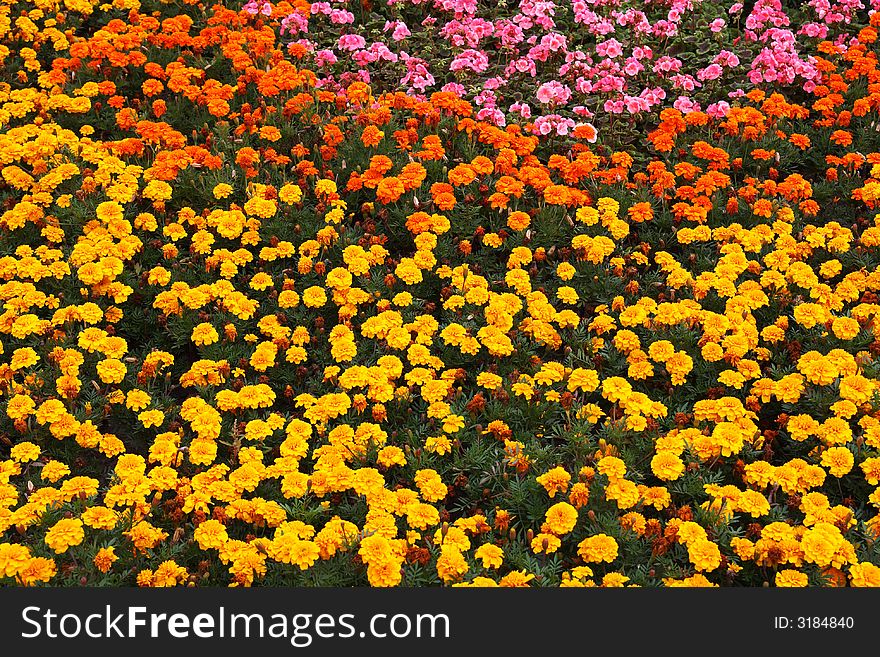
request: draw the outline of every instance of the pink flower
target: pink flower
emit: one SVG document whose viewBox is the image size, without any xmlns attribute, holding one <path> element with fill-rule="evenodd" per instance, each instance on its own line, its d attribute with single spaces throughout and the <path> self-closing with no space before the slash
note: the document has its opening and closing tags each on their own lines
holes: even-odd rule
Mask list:
<svg viewBox="0 0 880 657">
<path fill-rule="evenodd" d="M 722 76 L 723 70 L 721 66 L 713 63 L 698 72 L 697 77 L 699 80 L 706 81 L 714 80 Z"/>
<path fill-rule="evenodd" d="M 487 70 L 489 65 L 488 56 L 484 53 L 473 49 L 469 49 L 464 51 L 455 57 L 450 65 L 450 71 L 469 70 L 477 73 L 481 73 Z"/>
<path fill-rule="evenodd" d="M 677 72 L 681 70 L 682 64 L 682 60 L 664 55 L 655 62 L 653 69 L 655 73 L 666 72 Z"/>
<path fill-rule="evenodd" d="M 483 88 L 487 90 L 493 90 L 498 89 L 505 85 L 505 80 L 501 77 L 496 77 L 487 78 L 483 84 Z"/>
<path fill-rule="evenodd" d="M 716 33 L 720 32 L 724 27 L 726 25 L 726 21 L 722 18 L 717 18 L 711 22 L 709 26 L 712 33 Z"/>
<path fill-rule="evenodd" d="M 712 63 L 717 64 L 723 67 L 735 67 L 740 65 L 740 61 L 737 55 L 727 50 L 721 50 L 713 59 Z"/>
<path fill-rule="evenodd" d="M 337 44 L 337 47 L 342 50 L 353 51 L 361 49 L 365 47 L 366 43 L 365 39 L 359 35 L 355 34 L 345 34 L 340 37 Z"/>
<path fill-rule="evenodd" d="M 522 118 L 527 119 L 531 118 L 531 109 L 527 103 L 516 102 L 511 105 L 509 109 L 510 113 L 519 114 Z"/>
<path fill-rule="evenodd" d="M 435 79 L 430 73 L 424 60 L 416 57 L 411 57 L 405 52 L 401 51 L 401 59 L 405 62 L 407 69 L 407 73 L 401 81 L 402 86 L 408 86 L 423 93 L 427 87 L 434 85 Z"/>
<path fill-rule="evenodd" d="M 608 113 L 619 114 L 623 113 L 624 109 L 624 103 L 622 100 L 618 100 L 614 101 L 609 99 L 604 102 L 603 106 L 603 110 Z"/>
<path fill-rule="evenodd" d="M 593 85 L 591 81 L 585 78 L 581 77 L 576 81 L 575 86 L 576 90 L 580 93 L 586 95 L 590 94 L 593 90 Z"/>
<path fill-rule="evenodd" d="M 530 59 L 524 57 L 516 60 L 512 63 L 516 71 L 523 73 L 528 72 L 534 78 L 537 72 L 535 62 Z"/>
<path fill-rule="evenodd" d="M 392 37 L 395 41 L 400 41 L 411 35 L 411 32 L 403 21 L 386 21 L 383 31 L 393 30 Z"/>
<path fill-rule="evenodd" d="M 457 95 L 462 97 L 465 95 L 466 91 L 465 87 L 458 83 L 448 83 L 442 87 L 441 91 L 449 93 L 453 93 Z"/>
<path fill-rule="evenodd" d="M 673 103 L 673 107 L 685 114 L 695 111 L 701 110 L 699 104 L 684 96 L 679 96 L 677 100 Z"/>
<path fill-rule="evenodd" d="M 722 118 L 726 115 L 730 108 L 730 104 L 725 101 L 719 101 L 719 102 L 710 104 L 706 109 L 706 113 L 713 118 Z"/>
<path fill-rule="evenodd" d="M 541 39 L 541 46 L 549 50 L 554 51 L 565 50 L 567 46 L 567 41 L 564 35 L 555 32 L 543 36 Z"/>
<path fill-rule="evenodd" d="M 243 10 L 251 15 L 255 15 L 259 13 L 266 16 L 271 16 L 272 12 L 272 5 L 268 2 L 257 3 L 257 0 L 251 0 L 243 6 Z"/>
<path fill-rule="evenodd" d="M 644 99 L 628 95 L 625 95 L 624 100 L 624 104 L 627 112 L 631 114 L 636 114 L 642 111 L 645 111 L 649 109 L 649 105 Z"/>
<path fill-rule="evenodd" d="M 607 57 L 613 59 L 621 55 L 622 53 L 622 46 L 618 40 L 611 38 L 597 45 L 596 50 L 597 54 L 603 57 Z"/>
<path fill-rule="evenodd" d="M 557 81 L 551 81 L 541 85 L 537 90 L 536 97 L 540 103 L 551 104 L 557 105 L 566 103 L 571 98 L 571 91 L 569 87 Z"/>
<path fill-rule="evenodd" d="M 812 38 L 818 38 L 823 39 L 827 37 L 828 31 L 828 26 L 813 22 L 805 25 L 799 30 L 799 34 L 804 34 Z"/>
<path fill-rule="evenodd" d="M 626 74 L 631 77 L 636 75 L 643 70 L 644 70 L 644 66 L 636 59 L 633 57 L 627 59 L 623 69 Z"/>
<path fill-rule="evenodd" d="M 324 50 L 320 50 L 315 53 L 315 60 L 318 66 L 328 66 L 337 63 L 338 60 L 336 56 L 331 50 L 325 49 Z"/>
<path fill-rule="evenodd" d="M 354 24 L 354 16 L 351 12 L 343 10 L 332 10 L 329 15 L 330 15 L 331 23 L 336 24 Z"/>
<path fill-rule="evenodd" d="M 566 136 L 576 125 L 572 119 L 564 118 L 556 114 L 551 114 L 545 116 L 539 117 L 534 123 L 533 133 L 544 135 L 554 132 L 560 136 Z"/>
<path fill-rule="evenodd" d="M 642 98 L 651 106 L 656 105 L 666 98 L 666 92 L 660 87 L 656 87 L 654 88 L 646 88 L 638 95 Z"/>
<path fill-rule="evenodd" d="M 495 107 L 490 108 L 488 107 L 482 109 L 477 112 L 476 119 L 479 121 L 486 121 L 492 123 L 498 127 L 502 127 L 506 125 L 506 119 L 503 113 Z"/>
<path fill-rule="evenodd" d="M 302 32 L 308 32 L 308 19 L 299 12 L 295 12 L 282 19 L 281 24 L 280 32 L 282 35 L 286 33 L 293 35 Z"/>
<path fill-rule="evenodd" d="M 651 48 L 646 46 L 638 46 L 633 49 L 633 57 L 638 60 L 645 59 L 653 59 L 653 52 Z"/>
</svg>

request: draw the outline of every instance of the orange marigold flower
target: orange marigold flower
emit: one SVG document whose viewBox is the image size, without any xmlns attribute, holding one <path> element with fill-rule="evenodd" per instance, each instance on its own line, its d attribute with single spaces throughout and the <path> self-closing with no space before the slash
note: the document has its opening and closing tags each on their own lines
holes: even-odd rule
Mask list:
<svg viewBox="0 0 880 657">
<path fill-rule="evenodd" d="M 396 177 L 387 177 L 380 181 L 376 191 L 377 200 L 384 203 L 391 203 L 397 201 L 406 190 L 403 183 Z"/>
</svg>

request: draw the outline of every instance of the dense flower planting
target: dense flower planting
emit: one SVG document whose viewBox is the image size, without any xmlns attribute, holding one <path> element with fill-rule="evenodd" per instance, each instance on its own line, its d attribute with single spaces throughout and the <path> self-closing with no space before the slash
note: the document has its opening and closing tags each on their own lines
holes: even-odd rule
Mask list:
<svg viewBox="0 0 880 657">
<path fill-rule="evenodd" d="M 0 583 L 26 585 L 879 586 L 880 582 L 880 124 L 879 14 L 860 2 L 754 3 L 649 2 L 637 9 L 616 1 L 492 3 L 489 8 L 472 1 L 180 3 L 130 0 L 0 1 Z"/>
</svg>

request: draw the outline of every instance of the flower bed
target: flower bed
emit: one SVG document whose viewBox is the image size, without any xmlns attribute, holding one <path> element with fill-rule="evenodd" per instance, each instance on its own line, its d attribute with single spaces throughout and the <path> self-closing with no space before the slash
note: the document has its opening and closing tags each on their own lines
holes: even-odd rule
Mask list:
<svg viewBox="0 0 880 657">
<path fill-rule="evenodd" d="M 810 3 L 798 24 L 762 2 L 749 14 L 737 65 L 707 73 L 714 50 L 690 59 L 688 74 L 708 83 L 675 107 L 668 96 L 637 110 L 642 120 L 614 128 L 616 111 L 642 88 L 675 88 L 656 55 L 631 58 L 679 24 L 722 47 L 733 29 L 715 5 L 648 5 L 652 37 L 608 3 L 573 8 L 592 27 L 563 47 L 621 63 L 648 62 L 621 90 L 575 92 L 567 82 L 504 72 L 533 36 L 563 34 L 550 2 L 496 9 L 490 35 L 470 5 L 440 4 L 434 26 L 388 25 L 392 48 L 370 50 L 353 38 L 348 10 L 364 27 L 426 11 L 425 5 L 348 8 L 343 4 L 183 5 L 69 1 L 2 5 L 0 283 L 0 393 L 0 582 L 34 585 L 710 586 L 879 585 L 880 427 L 876 325 L 880 231 L 880 152 L 877 35 L 880 15 Z M 432 85 L 415 64 L 406 82 L 369 59 L 371 52 L 396 55 L 435 29 Z M 488 113 L 486 86 L 444 87 L 449 74 L 520 90 L 519 110 Z M 789 73 L 755 49 L 773 29 L 788 30 L 798 44 Z M 526 31 L 511 53 L 489 45 L 505 19 Z M 568 129 L 545 132 L 521 104 L 556 110 Z M 623 21 L 614 47 L 593 15 Z M 574 109 L 592 103 L 590 123 Z"/>
</svg>

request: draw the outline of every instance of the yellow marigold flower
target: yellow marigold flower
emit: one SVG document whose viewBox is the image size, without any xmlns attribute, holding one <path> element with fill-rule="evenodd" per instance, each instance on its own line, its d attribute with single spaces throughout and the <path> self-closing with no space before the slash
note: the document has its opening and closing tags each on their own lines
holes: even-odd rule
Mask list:
<svg viewBox="0 0 880 657">
<path fill-rule="evenodd" d="M 163 412 L 157 409 L 152 409 L 140 412 L 138 415 L 138 419 L 145 428 L 158 427 L 162 425 L 165 417 Z"/>
<path fill-rule="evenodd" d="M 624 587 L 629 578 L 621 573 L 612 572 L 614 573 L 608 573 L 602 577 L 602 587 L 610 588 L 617 587 Z"/>
<path fill-rule="evenodd" d="M 578 517 L 578 512 L 573 506 L 565 502 L 560 502 L 552 506 L 546 511 L 544 524 L 542 526 L 542 532 L 549 532 L 560 536 L 568 533 L 572 531 L 577 523 Z"/>
<path fill-rule="evenodd" d="M 441 554 L 437 561 L 437 573 L 444 582 L 450 582 L 459 580 L 464 575 L 468 572 L 468 564 L 461 552 L 456 546 L 449 544 L 444 544 L 441 549 Z"/>
<path fill-rule="evenodd" d="M 796 570 L 790 569 L 785 569 L 777 572 L 775 576 L 775 583 L 777 587 L 806 587 L 808 584 L 808 577 L 806 574 Z"/>
<path fill-rule="evenodd" d="M 444 455 L 451 452 L 452 444 L 451 440 L 445 436 L 435 436 L 433 437 L 428 437 L 425 441 L 425 449 L 430 452 L 440 455 Z"/>
<path fill-rule="evenodd" d="M 708 540 L 706 531 L 703 527 L 696 523 L 691 521 L 681 522 L 678 528 L 677 535 L 677 539 L 684 545 L 689 545 L 692 543 L 706 541 Z"/>
<path fill-rule="evenodd" d="M 562 286 L 558 288 L 556 293 L 558 298 L 564 303 L 571 305 L 576 304 L 580 297 L 575 289 L 569 286 Z"/>
<path fill-rule="evenodd" d="M 216 329 L 210 323 L 204 322 L 194 327 L 191 336 L 191 340 L 198 346 L 203 346 L 213 344 L 219 340 L 219 335 Z"/>
<path fill-rule="evenodd" d="M 16 371 L 29 367 L 39 362 L 40 358 L 32 348 L 27 347 L 16 349 L 13 353 L 9 364 L 12 369 Z"/>
<path fill-rule="evenodd" d="M 451 414 L 444 418 L 442 428 L 445 433 L 455 433 L 465 426 L 464 419 L 461 415 Z"/>
<path fill-rule="evenodd" d="M 32 398 L 26 395 L 21 394 L 17 394 L 8 400 L 6 411 L 7 416 L 11 419 L 15 420 L 25 418 L 34 413 L 36 408 L 36 404 Z"/>
<path fill-rule="evenodd" d="M 696 573 L 696 574 L 688 578 L 681 580 L 676 580 L 672 578 L 663 578 L 664 587 L 691 587 L 695 588 L 716 587 L 719 585 L 711 583 L 702 573 Z"/>
<path fill-rule="evenodd" d="M 120 360 L 113 358 L 108 358 L 101 361 L 97 365 L 97 372 L 100 378 L 104 383 L 111 384 L 119 383 L 124 379 L 127 372 L 125 364 Z"/>
<path fill-rule="evenodd" d="M 805 560 L 823 567 L 831 565 L 835 559 L 836 554 L 846 541 L 837 527 L 827 522 L 819 522 L 805 532 L 801 540 L 801 547 L 803 551 Z"/>
<path fill-rule="evenodd" d="M 148 522 L 143 520 L 134 525 L 131 530 L 124 532 L 130 539 L 136 548 L 140 550 L 152 549 L 168 536 L 167 532 L 155 527 Z"/>
<path fill-rule="evenodd" d="M 430 469 L 421 469 L 416 472 L 413 480 L 420 492 L 424 500 L 428 502 L 435 502 L 445 498 L 448 492 L 447 486 L 442 481 L 439 474 L 435 471 Z"/>
<path fill-rule="evenodd" d="M 151 400 L 150 395 L 144 391 L 137 389 L 129 391 L 126 395 L 126 407 L 131 410 L 138 411 L 148 406 Z"/>
<path fill-rule="evenodd" d="M 537 554 L 551 554 L 557 551 L 561 545 L 561 541 L 556 535 L 548 533 L 538 533 L 532 540 L 530 545 L 533 551 Z"/>
<path fill-rule="evenodd" d="M 580 207 L 576 212 L 576 218 L 578 221 L 587 225 L 595 225 L 599 220 L 599 211 L 591 207 Z"/>
<path fill-rule="evenodd" d="M 569 495 L 569 502 L 578 509 L 583 508 L 588 503 L 590 494 L 589 485 L 583 482 L 576 482 L 571 488 Z"/>
<path fill-rule="evenodd" d="M 294 535 L 285 534 L 274 538 L 270 549 L 270 556 L 274 559 L 281 562 L 296 565 L 302 570 L 306 570 L 316 563 L 320 555 L 320 551 L 317 545 L 310 540 L 303 540 Z"/>
<path fill-rule="evenodd" d="M 171 185 L 164 181 L 160 180 L 151 180 L 141 192 L 142 196 L 153 201 L 166 201 L 171 199 L 173 191 Z"/>
<path fill-rule="evenodd" d="M 606 562 L 611 563 L 618 557 L 618 543 L 614 538 L 604 534 L 598 534 L 598 535 L 587 537 L 578 544 L 578 553 L 584 561 L 589 563 Z"/>
<path fill-rule="evenodd" d="M 285 203 L 290 204 L 296 204 L 301 200 L 303 195 L 300 187 L 294 184 L 285 184 L 279 189 L 278 194 L 279 198 Z"/>
<path fill-rule="evenodd" d="M 606 499 L 616 501 L 618 508 L 623 509 L 631 508 L 639 502 L 641 494 L 637 485 L 630 481 L 623 478 L 612 480 L 605 490 L 605 495 Z"/>
<path fill-rule="evenodd" d="M 676 455 L 668 452 L 659 452 L 651 459 L 651 468 L 653 473 L 660 479 L 664 481 L 674 481 L 678 479 L 684 471 L 684 464 L 680 458 Z"/>
<path fill-rule="evenodd" d="M 477 375 L 476 381 L 478 385 L 489 390 L 496 390 L 503 385 L 503 379 L 496 374 L 486 372 L 482 372 Z"/>
<path fill-rule="evenodd" d="M 155 587 L 174 587 L 180 585 L 188 578 L 189 574 L 187 570 L 172 560 L 168 560 L 161 563 L 154 572 L 151 578 L 150 586 Z"/>
<path fill-rule="evenodd" d="M 580 368 L 576 368 L 569 374 L 567 386 L 567 389 L 572 392 L 579 390 L 586 392 L 593 392 L 599 387 L 599 379 L 598 374 L 595 370 Z"/>
<path fill-rule="evenodd" d="M 610 481 L 616 480 L 625 476 L 626 472 L 626 466 L 623 460 L 614 456 L 604 456 L 599 461 L 597 465 L 597 469 L 599 473 L 607 476 Z"/>
<path fill-rule="evenodd" d="M 880 587 L 880 568 L 869 562 L 861 562 L 852 565 L 849 570 L 849 574 L 852 587 Z"/>
<path fill-rule="evenodd" d="M 18 571 L 18 580 L 25 586 L 30 586 L 38 582 L 48 582 L 56 573 L 56 564 L 52 559 L 41 557 L 34 557 L 27 562 L 24 567 Z"/>
<path fill-rule="evenodd" d="M 54 524 L 47 532 L 44 539 L 45 543 L 58 554 L 64 553 L 71 547 L 79 545 L 84 540 L 85 534 L 83 528 L 83 522 L 77 518 L 63 519 Z"/>
<path fill-rule="evenodd" d="M 529 582 L 535 578 L 535 574 L 528 573 L 524 570 L 520 570 L 518 571 L 512 571 L 503 577 L 499 582 L 499 586 L 504 587 L 516 588 L 529 586 Z"/>
<path fill-rule="evenodd" d="M 22 463 L 34 461 L 40 456 L 40 448 L 35 444 L 31 442 L 23 442 L 17 444 L 10 449 L 10 458 L 14 461 Z"/>
<path fill-rule="evenodd" d="M 24 569 L 32 557 L 29 549 L 25 546 L 20 544 L 0 543 L 0 577 L 16 577 L 20 571 Z"/>
<path fill-rule="evenodd" d="M 676 352 L 673 344 L 666 340 L 660 340 L 651 344 L 648 349 L 648 354 L 651 359 L 658 363 L 662 363 L 668 360 Z"/>
<path fill-rule="evenodd" d="M 474 557 L 481 560 L 483 567 L 487 569 L 491 568 L 495 569 L 500 568 L 503 562 L 504 553 L 502 549 L 494 544 L 487 543 L 480 546 L 474 553 Z"/>
<path fill-rule="evenodd" d="M 852 452 L 848 448 L 841 446 L 836 447 L 831 447 L 822 452 L 821 460 L 821 464 L 825 467 L 829 469 L 830 474 L 836 477 L 842 477 L 852 470 L 854 463 L 854 457 Z"/>
<path fill-rule="evenodd" d="M 696 569 L 702 571 L 711 571 L 717 569 L 721 562 L 721 554 L 717 544 L 707 540 L 694 540 L 687 544 L 689 559 Z"/>
<path fill-rule="evenodd" d="M 56 460 L 51 460 L 43 466 L 40 472 L 40 477 L 46 481 L 55 482 L 70 474 L 70 468 L 65 464 Z"/>
<path fill-rule="evenodd" d="M 117 525 L 119 516 L 117 512 L 104 506 L 89 507 L 82 515 L 81 518 L 86 525 L 94 529 L 99 529 L 108 530 L 112 529 Z"/>
<path fill-rule="evenodd" d="M 49 399 L 41 404 L 36 410 L 36 419 L 41 424 L 51 424 L 57 422 L 67 415 L 66 409 L 64 405 L 60 400 L 54 399 Z"/>
<path fill-rule="evenodd" d="M 567 262 L 563 262 L 558 265 L 556 269 L 556 273 L 559 278 L 565 281 L 571 280 L 576 273 L 576 268 Z"/>
<path fill-rule="evenodd" d="M 117 221 L 122 219 L 123 215 L 123 206 L 114 201 L 106 201 L 99 204 L 96 209 L 96 214 L 98 218 L 105 222 Z"/>
<path fill-rule="evenodd" d="M 403 450 L 398 447 L 389 445 L 382 448 L 377 455 L 377 463 L 384 467 L 391 467 L 395 465 L 405 466 L 407 462 Z"/>
<path fill-rule="evenodd" d="M 214 186 L 212 191 L 213 195 L 217 200 L 227 198 L 231 194 L 233 190 L 232 186 L 226 183 L 220 183 Z"/>
<path fill-rule="evenodd" d="M 563 467 L 556 467 L 535 478 L 538 483 L 543 486 L 549 496 L 553 498 L 557 492 L 565 493 L 567 491 L 571 476 Z"/>
<path fill-rule="evenodd" d="M 832 331 L 836 337 L 842 340 L 850 340 L 857 336 L 861 328 L 857 320 L 849 317 L 836 317 L 832 323 Z"/>
<path fill-rule="evenodd" d="M 305 305 L 310 308 L 316 308 L 321 307 L 327 302 L 327 295 L 323 288 L 316 286 L 312 286 L 303 291 L 302 300 Z"/>
<path fill-rule="evenodd" d="M 337 188 L 336 184 L 333 180 L 327 179 L 319 179 L 315 186 L 315 190 L 316 194 L 321 195 L 331 195 L 337 193 Z"/>
<path fill-rule="evenodd" d="M 96 567 L 103 573 L 107 573 L 118 558 L 118 557 L 115 553 L 115 547 L 109 547 L 101 548 L 95 555 L 93 562 Z"/>
</svg>

